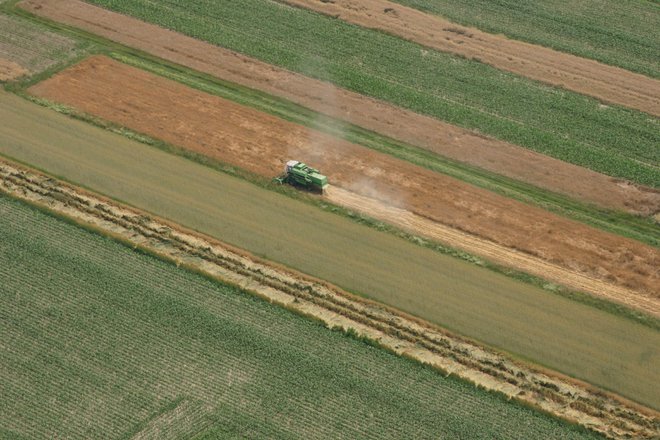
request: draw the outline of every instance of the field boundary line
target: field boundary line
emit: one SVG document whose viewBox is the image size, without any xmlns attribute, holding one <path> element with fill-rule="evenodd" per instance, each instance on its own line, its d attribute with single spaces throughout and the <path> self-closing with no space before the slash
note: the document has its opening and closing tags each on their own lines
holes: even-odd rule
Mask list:
<svg viewBox="0 0 660 440">
<path fill-rule="evenodd" d="M 432 366 L 448 374 L 453 374 L 476 385 L 568 421 L 576 423 L 612 438 L 653 438 L 660 433 L 660 413 L 566 376 L 538 369 L 513 360 L 496 351 L 384 306 L 350 294 L 328 284 L 260 260 L 220 242 L 196 235 L 180 227 L 94 195 L 37 172 L 2 160 L 0 164 L 0 189 L 9 195 L 100 233 L 218 281 L 244 289 L 273 303 L 322 322 L 328 327 L 341 330 L 398 354 Z"/>
</svg>

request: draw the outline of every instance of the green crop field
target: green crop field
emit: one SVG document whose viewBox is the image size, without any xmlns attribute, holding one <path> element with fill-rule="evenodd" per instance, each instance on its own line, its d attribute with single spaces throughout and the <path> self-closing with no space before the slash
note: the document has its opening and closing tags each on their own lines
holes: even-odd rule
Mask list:
<svg viewBox="0 0 660 440">
<path fill-rule="evenodd" d="M 660 43 L 660 4 L 655 1 L 614 1 L 604 2 L 600 0 L 497 0 L 392 0 L 397 3 L 442 16 L 463 25 L 473 26 L 488 32 L 503 34 L 509 37 L 553 48 L 620 67 L 660 79 L 660 58 L 657 53 Z"/>
<path fill-rule="evenodd" d="M 597 437 L 570 426 L 417 364 L 337 333 L 231 287 L 221 285 L 59 220 L 0 194 L 0 275 L 2 282 L 0 340 L 4 341 L 0 364 L 1 375 L 0 438 L 125 438 L 153 436 L 160 438 L 224 438 L 231 436 L 254 438 L 485 438 L 543 438 L 576 439 Z"/>
<path fill-rule="evenodd" d="M 264 61 L 315 77 L 331 81 L 345 88 L 377 98 L 521 145 L 552 156 L 612 175 L 655 187 L 660 187 L 660 150 L 656 147 L 660 142 L 657 119 L 645 114 L 617 107 L 603 107 L 594 99 L 546 86 L 474 61 L 426 49 L 413 43 L 378 32 L 354 26 L 310 11 L 289 7 L 270 0 L 246 0 L 241 2 L 201 0 L 193 2 L 174 0 L 165 2 L 110 0 L 93 0 L 92 2 L 255 57 Z"/>
<path fill-rule="evenodd" d="M 37 167 L 55 176 L 65 176 L 70 181 L 221 239 L 231 244 L 372 298 L 530 360 L 617 392 L 655 408 L 660 408 L 660 396 L 655 392 L 660 373 L 655 367 L 660 354 L 660 334 L 657 330 L 456 259 L 440 254 L 281 195 L 182 158 L 72 119 L 7 93 L 0 93 L 0 118 L 7 123 L 0 125 L 0 153 Z"/>
<path fill-rule="evenodd" d="M 51 32 L 27 20 L 10 16 L 0 13 L 0 57 L 14 62 L 34 73 L 38 73 L 51 67 L 58 63 L 75 57 L 81 50 L 81 44 L 65 36 Z"/>
</svg>

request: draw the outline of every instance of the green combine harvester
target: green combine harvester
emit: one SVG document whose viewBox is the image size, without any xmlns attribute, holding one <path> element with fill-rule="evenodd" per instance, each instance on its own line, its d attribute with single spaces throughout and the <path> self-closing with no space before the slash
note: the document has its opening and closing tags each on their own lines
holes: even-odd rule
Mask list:
<svg viewBox="0 0 660 440">
<path fill-rule="evenodd" d="M 320 174 L 319 170 L 312 168 L 301 162 L 293 160 L 287 162 L 285 169 L 285 173 L 274 180 L 282 184 L 286 183 L 320 193 L 324 192 L 328 185 L 328 181 L 326 176 Z"/>
</svg>

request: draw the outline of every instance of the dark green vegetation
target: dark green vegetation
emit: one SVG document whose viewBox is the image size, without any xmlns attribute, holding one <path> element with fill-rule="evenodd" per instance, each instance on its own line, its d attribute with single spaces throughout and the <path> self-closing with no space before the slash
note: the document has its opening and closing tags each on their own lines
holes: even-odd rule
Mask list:
<svg viewBox="0 0 660 440">
<path fill-rule="evenodd" d="M 236 289 L 218 284 L 52 217 L 0 195 L 0 278 L 2 282 L 0 339 L 6 343 L 0 357 L 0 395 L 0 433 L 3 437 L 48 438 L 128 438 L 137 434 L 156 435 L 160 438 L 189 437 L 199 433 L 208 438 L 235 436 L 254 438 L 534 438 L 576 439 L 597 437 L 578 429 L 437 372 L 335 332 Z"/>
<path fill-rule="evenodd" d="M 660 4 L 656 1 L 549 0 L 392 0 L 397 3 L 442 16 L 463 25 L 473 26 L 488 32 L 503 34 L 509 37 L 553 48 L 620 67 L 660 79 L 660 58 L 657 53 L 660 46 Z"/>
<path fill-rule="evenodd" d="M 655 329 L 563 297 L 404 241 L 275 193 L 185 159 L 69 118 L 6 93 L 0 93 L 0 119 L 8 123 L 0 125 L 0 154 L 12 157 L 100 193 L 215 237 L 268 259 L 284 264 L 412 314 L 532 361 L 580 378 L 655 408 L 660 406 L 655 386 L 660 380 L 660 372 L 654 367 L 660 354 L 660 333 Z"/>
<path fill-rule="evenodd" d="M 371 96 L 524 146 L 549 155 L 611 175 L 660 188 L 660 150 L 656 147 L 660 142 L 657 120 L 645 114 L 617 107 L 602 107 L 596 100 L 547 86 L 496 69 L 481 63 L 426 49 L 413 43 L 378 32 L 361 28 L 309 11 L 290 7 L 268 0 L 246 0 L 241 2 L 201 0 L 194 2 L 179 0 L 160 2 L 112 0 L 93 0 L 92 2 L 237 51 L 309 76 L 331 81 L 345 88 Z"/>
</svg>

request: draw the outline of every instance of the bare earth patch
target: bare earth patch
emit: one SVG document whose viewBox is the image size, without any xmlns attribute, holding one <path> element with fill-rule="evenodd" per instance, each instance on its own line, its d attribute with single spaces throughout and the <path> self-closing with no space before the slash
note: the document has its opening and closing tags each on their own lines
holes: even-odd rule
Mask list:
<svg viewBox="0 0 660 440">
<path fill-rule="evenodd" d="M 0 58 L 0 81 L 8 81 L 13 79 L 18 78 L 29 73 L 29 71 L 16 63 L 11 61 Z"/>
<path fill-rule="evenodd" d="M 543 47 L 483 32 L 477 29 L 458 25 L 438 16 L 429 14 L 385 0 L 279 0 L 285 3 L 306 8 L 340 18 L 354 24 L 387 32 L 440 51 L 445 51 L 481 61 L 492 66 L 556 86 L 594 97 L 600 100 L 640 110 L 660 117 L 660 81 L 616 67 Z"/>
<path fill-rule="evenodd" d="M 500 393 L 567 420 L 578 423 L 611 438 L 629 438 L 652 439 L 660 435 L 660 414 L 654 411 L 588 385 L 553 372 L 539 370 L 451 333 L 393 310 L 347 293 L 333 286 L 266 262 L 217 241 L 190 232 L 178 226 L 80 190 L 49 177 L 5 161 L 0 161 L 0 191 L 42 207 L 172 261 L 243 288 L 276 304 L 322 321 L 329 327 L 352 329 L 394 352 L 433 366 L 448 374 L 454 374 L 477 385 Z M 173 420 L 195 409 L 184 402 L 150 422 L 138 436 L 156 434 Z"/>
<path fill-rule="evenodd" d="M 74 26 L 159 57 L 226 80 L 281 97 L 311 109 L 459 161 L 601 206 L 646 215 L 660 211 L 660 191 L 629 184 L 621 184 L 621 179 L 616 179 L 503 142 L 488 138 L 443 122 L 306 77 L 148 23 L 94 6 L 78 0 L 23 0 L 19 6 L 40 16 Z"/>
<path fill-rule="evenodd" d="M 314 164 L 329 175 L 332 184 L 348 192 L 371 199 L 379 206 L 401 208 L 427 220 L 482 239 L 475 242 L 464 240 L 461 246 L 478 255 L 487 254 L 480 244 L 490 242 L 489 248 L 496 247 L 496 260 L 579 290 L 610 299 L 622 296 L 618 301 L 630 304 L 630 298 L 638 297 L 637 306 L 653 304 L 646 312 L 657 313 L 658 287 L 660 280 L 660 250 L 636 241 L 617 236 L 521 203 L 358 145 L 352 144 L 215 96 L 207 94 L 172 81 L 98 55 L 86 60 L 30 88 L 31 94 L 69 105 L 83 111 L 170 143 L 267 177 L 280 175 L 284 161 L 293 158 Z M 433 236 L 425 226 L 409 224 L 408 228 L 421 235 L 430 235 L 441 241 L 451 241 L 450 237 Z M 334 201 L 352 207 L 350 198 L 340 199 L 335 192 Z M 520 256 L 526 257 L 530 262 L 520 268 Z M 399 221 L 397 215 L 390 215 L 387 220 Z M 548 272 L 548 263 L 556 269 Z M 434 228 L 435 234 L 444 228 Z"/>
</svg>

